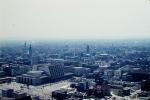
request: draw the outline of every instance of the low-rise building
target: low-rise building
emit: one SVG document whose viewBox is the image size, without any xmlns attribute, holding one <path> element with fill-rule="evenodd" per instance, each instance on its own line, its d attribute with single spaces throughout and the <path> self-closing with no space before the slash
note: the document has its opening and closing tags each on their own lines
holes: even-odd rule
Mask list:
<svg viewBox="0 0 150 100">
<path fill-rule="evenodd" d="M 1 90 L 0 89 L 1 94 L 0 95 L 0 100 L 32 100 L 30 96 L 26 95 L 28 94 L 22 91 L 15 91 L 12 89 L 5 88 Z"/>
<path fill-rule="evenodd" d="M 26 74 L 20 75 L 22 76 L 17 76 L 16 78 L 16 82 L 30 85 L 38 85 L 49 82 L 49 77 L 43 72 L 45 71 L 31 71 Z"/>
<path fill-rule="evenodd" d="M 86 74 L 90 72 L 90 68 L 78 67 L 73 67 L 73 71 L 74 75 L 77 75 L 78 76 Z"/>
</svg>

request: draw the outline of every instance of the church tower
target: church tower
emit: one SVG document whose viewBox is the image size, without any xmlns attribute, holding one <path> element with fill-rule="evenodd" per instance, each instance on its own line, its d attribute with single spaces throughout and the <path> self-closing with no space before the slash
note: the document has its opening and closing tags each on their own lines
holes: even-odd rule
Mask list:
<svg viewBox="0 0 150 100">
<path fill-rule="evenodd" d="M 86 47 L 86 53 L 90 53 L 90 48 L 88 44 Z"/>
<path fill-rule="evenodd" d="M 26 55 L 28 51 L 26 42 L 25 41 L 23 48 L 23 56 L 25 53 Z"/>
<path fill-rule="evenodd" d="M 29 48 L 28 52 L 29 52 L 30 65 L 32 65 L 32 45 L 30 43 Z"/>
<path fill-rule="evenodd" d="M 32 55 L 32 47 L 30 43 L 29 50 L 29 56 L 31 59 Z"/>
</svg>

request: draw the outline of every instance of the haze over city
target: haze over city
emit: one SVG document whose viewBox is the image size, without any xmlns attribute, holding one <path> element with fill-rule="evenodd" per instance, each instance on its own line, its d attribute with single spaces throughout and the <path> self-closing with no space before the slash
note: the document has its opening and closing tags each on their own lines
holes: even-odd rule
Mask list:
<svg viewBox="0 0 150 100">
<path fill-rule="evenodd" d="M 150 0 L 0 0 L 0 100 L 150 100 Z"/>
<path fill-rule="evenodd" d="M 150 4 L 149 0 L 0 0 L 0 5 L 1 9 L 0 10 L 1 14 L 0 19 L 0 39 L 3 40 L 44 40 L 49 39 L 53 40 L 68 39 L 134 39 L 138 38 L 143 39 L 150 37 Z"/>
</svg>

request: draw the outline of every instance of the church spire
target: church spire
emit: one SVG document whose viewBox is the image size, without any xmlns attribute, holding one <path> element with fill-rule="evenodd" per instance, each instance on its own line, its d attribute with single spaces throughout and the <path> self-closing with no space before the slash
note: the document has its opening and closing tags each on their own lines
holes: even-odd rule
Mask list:
<svg viewBox="0 0 150 100">
<path fill-rule="evenodd" d="M 24 48 L 26 49 L 27 45 L 26 46 L 26 41 L 24 44 Z"/>
<path fill-rule="evenodd" d="M 29 56 L 32 57 L 32 45 L 30 43 L 29 50 Z"/>
</svg>

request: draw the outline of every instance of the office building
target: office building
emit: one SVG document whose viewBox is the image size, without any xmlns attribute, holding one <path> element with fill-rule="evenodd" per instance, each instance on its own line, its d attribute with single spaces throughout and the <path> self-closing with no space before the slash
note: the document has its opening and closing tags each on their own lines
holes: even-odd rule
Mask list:
<svg viewBox="0 0 150 100">
<path fill-rule="evenodd" d="M 56 80 L 64 77 L 64 67 L 63 60 L 61 59 L 49 59 L 48 61 L 47 59 L 47 64 L 41 64 L 33 66 L 33 70 L 39 70 L 43 71 L 49 76 L 50 80 Z"/>
</svg>

